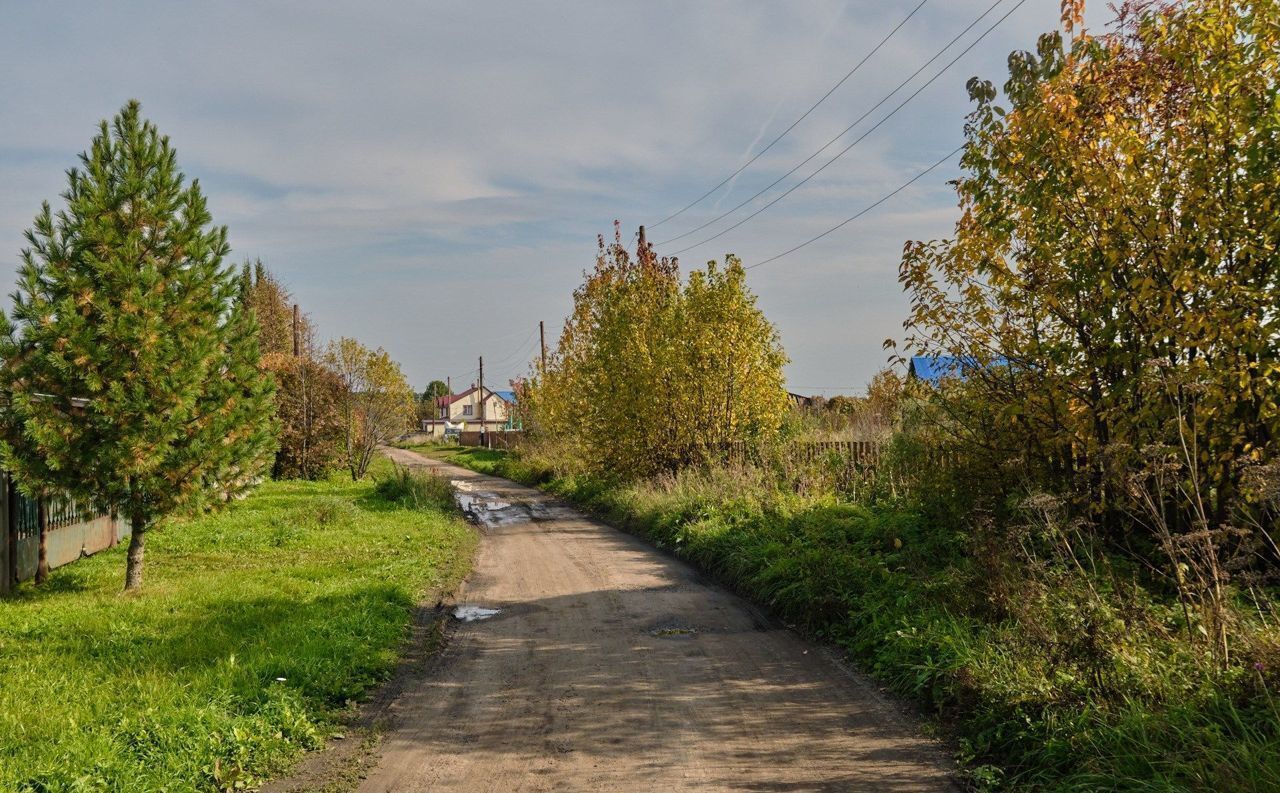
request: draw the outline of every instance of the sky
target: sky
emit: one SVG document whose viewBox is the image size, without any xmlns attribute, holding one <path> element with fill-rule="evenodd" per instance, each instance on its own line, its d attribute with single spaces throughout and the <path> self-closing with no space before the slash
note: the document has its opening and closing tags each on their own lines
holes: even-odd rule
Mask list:
<svg viewBox="0 0 1280 793">
<path fill-rule="evenodd" d="M 0 68 L 0 270 L 12 285 L 26 228 L 45 199 L 58 208 L 66 174 L 104 120 L 134 97 L 176 148 L 181 170 L 200 181 L 216 223 L 228 226 L 233 262 L 259 258 L 285 283 L 324 337 L 350 336 L 390 351 L 419 391 L 432 379 L 451 378 L 455 389 L 475 381 L 478 357 L 485 356 L 485 383 L 498 388 L 526 371 L 537 350 L 539 320 L 553 346 L 584 272 L 593 265 L 597 235 L 653 226 L 724 179 L 798 118 L 915 7 L 919 0 L 508 2 L 402 2 L 48 3 L 2 0 L 6 33 Z M 858 393 L 887 360 L 883 340 L 899 336 L 908 305 L 895 279 L 904 241 L 948 237 L 957 215 L 950 161 L 868 214 L 811 246 L 750 271 L 748 282 L 789 354 L 788 388 L 804 394 Z M 972 75 L 1003 84 L 1010 51 L 1033 48 L 1038 34 L 1058 28 L 1059 0 L 1024 0 L 1014 13 L 896 114 L 798 190 L 738 228 L 679 255 L 685 269 L 734 252 L 749 266 L 798 245 L 882 198 L 961 143 Z M 1003 0 L 967 36 L 832 148 L 736 214 L 680 240 L 667 242 L 736 206 L 812 154 L 893 90 L 996 0 L 929 0 L 888 43 L 822 105 L 747 170 L 701 204 L 647 232 L 660 254 L 682 250 L 731 225 L 813 171 L 878 121 L 1017 3 Z M 1094 0 L 1085 20 L 1095 32 L 1105 27 L 1105 8 Z"/>
</svg>

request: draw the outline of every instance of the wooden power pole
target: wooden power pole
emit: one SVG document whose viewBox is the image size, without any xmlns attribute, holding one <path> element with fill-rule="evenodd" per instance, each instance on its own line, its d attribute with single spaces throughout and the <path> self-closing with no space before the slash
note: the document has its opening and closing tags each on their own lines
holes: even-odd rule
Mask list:
<svg viewBox="0 0 1280 793">
<path fill-rule="evenodd" d="M 545 376 L 546 366 L 546 349 L 545 330 L 544 321 L 539 321 L 539 328 L 541 352 L 541 364 L 542 372 Z"/>
<path fill-rule="evenodd" d="M 480 427 L 481 436 L 484 440 L 486 446 L 488 446 L 488 438 L 485 425 L 484 416 L 484 379 L 483 356 L 479 356 L 479 380 L 478 389 L 479 393 L 478 416 Z"/>
<path fill-rule="evenodd" d="M 293 304 L 292 333 L 293 357 L 300 357 L 301 351 L 300 307 L 297 303 Z"/>
</svg>

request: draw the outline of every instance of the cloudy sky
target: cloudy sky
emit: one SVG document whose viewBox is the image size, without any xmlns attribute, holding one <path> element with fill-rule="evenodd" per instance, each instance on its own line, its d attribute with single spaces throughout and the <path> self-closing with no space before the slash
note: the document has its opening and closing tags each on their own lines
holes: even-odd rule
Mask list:
<svg viewBox="0 0 1280 793">
<path fill-rule="evenodd" d="M 216 222 L 228 225 L 235 259 L 260 258 L 285 281 L 326 338 L 347 335 L 389 350 L 420 390 L 429 379 L 452 376 L 455 386 L 474 380 L 477 355 L 486 356 L 486 382 L 500 383 L 523 372 L 535 349 L 538 320 L 557 336 L 574 289 L 593 260 L 596 234 L 654 224 L 719 182 L 801 115 L 918 4 L 918 0 L 849 0 L 629 2 L 412 2 L 42 3 L 7 0 L 0 75 L 0 254 L 10 274 L 41 200 L 54 200 L 97 125 L 132 97 L 174 142 L 182 169 L 204 185 Z M 898 333 L 906 305 L 895 279 L 904 240 L 947 236 L 956 215 L 949 163 L 858 221 L 798 252 L 751 271 L 749 281 L 790 355 L 789 387 L 804 393 L 857 392 L 885 361 L 882 341 Z M 733 251 L 749 265 L 789 249 L 878 200 L 958 145 L 969 104 L 963 85 L 973 74 L 1003 82 L 1007 55 L 1057 26 L 1059 0 L 1023 0 L 1021 7 L 901 111 L 801 188 L 739 228 L 680 255 L 686 266 Z M 660 244 L 731 209 L 810 155 L 883 98 L 996 0 L 929 0 L 887 45 L 815 112 L 726 188 L 649 235 Z M 697 243 L 737 221 L 819 166 L 882 117 L 1017 3 L 1003 0 L 964 39 L 835 146 L 737 214 L 658 250 L 667 254 Z M 1095 1 L 1088 23 L 1099 30 L 1105 10 Z"/>
</svg>

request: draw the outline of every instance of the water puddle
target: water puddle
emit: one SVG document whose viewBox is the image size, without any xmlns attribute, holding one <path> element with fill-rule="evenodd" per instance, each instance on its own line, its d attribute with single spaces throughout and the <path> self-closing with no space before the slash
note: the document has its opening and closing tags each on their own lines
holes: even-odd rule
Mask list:
<svg viewBox="0 0 1280 793">
<path fill-rule="evenodd" d="M 487 527 L 494 527 L 529 521 L 532 517 L 530 509 L 524 505 L 505 501 L 496 493 L 478 490 L 472 483 L 462 480 L 454 480 L 450 483 L 455 487 L 455 498 L 461 509 L 472 521 Z"/>
<path fill-rule="evenodd" d="M 543 503 L 534 502 L 527 505 L 530 516 L 534 521 L 548 521 L 553 519 L 552 511 Z"/>
<path fill-rule="evenodd" d="M 501 613 L 500 609 L 487 608 L 479 606 L 469 605 L 455 607 L 453 614 L 454 618 L 464 622 L 470 622 L 488 619 Z"/>
<path fill-rule="evenodd" d="M 652 626 L 647 632 L 652 636 L 659 638 L 675 639 L 682 638 L 693 638 L 701 632 L 699 628 L 679 621 L 667 620 Z"/>
<path fill-rule="evenodd" d="M 653 635 L 660 638 L 667 638 L 693 635 L 697 633 L 696 629 L 688 628 L 681 628 L 673 627 L 660 629 L 653 631 Z"/>
</svg>

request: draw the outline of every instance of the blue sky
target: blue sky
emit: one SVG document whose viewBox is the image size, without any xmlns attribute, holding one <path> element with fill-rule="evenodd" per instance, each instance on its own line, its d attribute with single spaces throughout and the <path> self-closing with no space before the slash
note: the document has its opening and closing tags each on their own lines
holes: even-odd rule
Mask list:
<svg viewBox="0 0 1280 793">
<path fill-rule="evenodd" d="M 793 2 L 367 2 L 354 4 L 304 2 L 170 3 L 7 2 L 0 74 L 0 254 L 12 274 L 26 229 L 43 199 L 54 201 L 98 123 L 133 97 L 175 144 L 182 169 L 204 185 L 216 222 L 229 226 L 234 259 L 260 258 L 286 282 L 325 338 L 346 334 L 391 351 L 417 388 L 447 375 L 465 386 L 484 354 L 487 381 L 497 384 L 522 373 L 535 350 L 538 320 L 556 337 L 582 273 L 592 265 L 596 235 L 656 222 L 720 181 L 800 115 L 914 7 L 919 0 L 797 0 Z M 882 340 L 897 335 L 907 306 L 895 279 L 903 241 L 946 237 L 957 215 L 948 164 L 864 218 L 798 253 L 751 271 L 749 280 L 790 355 L 789 386 L 803 393 L 857 392 L 885 361 Z M 960 143 L 968 102 L 963 83 L 974 74 L 1003 83 L 1007 55 L 1057 26 L 1059 0 L 1027 0 L 1009 19 L 891 120 L 803 187 L 747 224 L 680 257 L 686 267 L 733 251 L 750 264 L 790 248 L 877 200 Z M 650 235 L 656 242 L 686 231 L 742 201 L 820 147 L 930 57 L 995 0 L 930 0 L 899 34 L 820 108 L 727 188 Z M 775 190 L 733 217 L 659 251 L 679 249 L 723 228 L 776 194 Z M 1087 17 L 1095 31 L 1107 20 L 1097 1 Z M 897 97 L 848 136 L 850 140 L 900 101 Z M 823 154 L 777 190 L 827 161 Z M 1005 0 L 987 19 L 993 21 L 1018 0 Z M 919 77 L 917 85 L 950 59 L 950 53 Z"/>
</svg>

